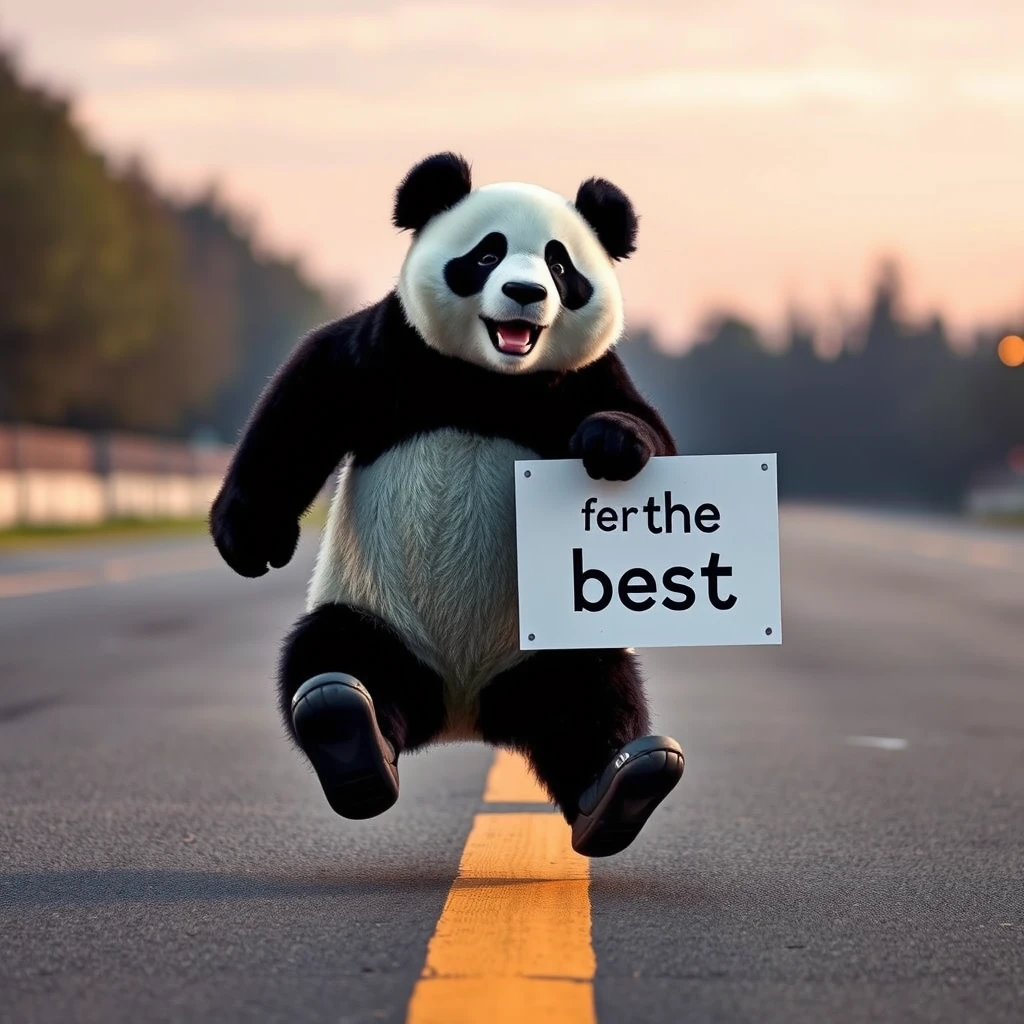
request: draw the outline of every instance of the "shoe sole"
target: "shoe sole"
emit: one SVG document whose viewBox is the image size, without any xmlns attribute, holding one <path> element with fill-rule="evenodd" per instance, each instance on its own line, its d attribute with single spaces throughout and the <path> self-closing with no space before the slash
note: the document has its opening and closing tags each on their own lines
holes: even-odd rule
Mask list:
<svg viewBox="0 0 1024 1024">
<path fill-rule="evenodd" d="M 597 805 L 589 815 L 580 815 L 573 830 L 572 848 L 579 854 L 593 858 L 612 856 L 627 848 L 639 834 L 655 809 L 677 785 L 683 774 L 685 762 L 681 748 L 672 739 L 650 738 L 659 745 L 651 749 L 643 749 L 631 754 L 616 771 Z"/>
<path fill-rule="evenodd" d="M 399 792 L 397 771 L 386 755 L 388 745 L 378 728 L 372 700 L 365 688 L 355 678 L 339 673 L 331 673 L 312 678 L 302 685 L 293 697 L 291 714 L 297 738 L 315 770 L 329 805 L 341 817 L 358 820 L 378 816 L 396 804 Z"/>
</svg>

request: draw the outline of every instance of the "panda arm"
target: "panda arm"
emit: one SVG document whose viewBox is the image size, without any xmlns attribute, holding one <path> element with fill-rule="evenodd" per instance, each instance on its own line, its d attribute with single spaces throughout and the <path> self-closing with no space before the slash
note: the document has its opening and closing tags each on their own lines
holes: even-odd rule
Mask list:
<svg viewBox="0 0 1024 1024">
<path fill-rule="evenodd" d="M 577 374 L 573 382 L 574 429 L 569 442 L 569 452 L 572 457 L 581 458 L 588 473 L 594 479 L 625 480 L 633 478 L 647 463 L 651 457 L 677 455 L 676 443 L 662 417 L 638 392 L 625 367 L 616 354 L 610 353 Z"/>
<path fill-rule="evenodd" d="M 299 537 L 298 520 L 316 497 L 328 477 L 355 444 L 357 430 L 367 398 L 365 377 L 357 364 L 355 340 L 361 313 L 314 331 L 298 345 L 264 390 L 247 424 L 210 515 L 210 529 L 217 548 L 230 567 L 243 576 L 256 577 L 290 562 Z"/>
</svg>

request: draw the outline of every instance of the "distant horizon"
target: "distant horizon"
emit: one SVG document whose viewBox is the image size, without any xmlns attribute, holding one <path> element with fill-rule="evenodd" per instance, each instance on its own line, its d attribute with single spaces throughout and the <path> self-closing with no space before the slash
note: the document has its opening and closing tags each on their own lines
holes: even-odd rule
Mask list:
<svg viewBox="0 0 1024 1024">
<path fill-rule="evenodd" d="M 687 4 L 685 13 L 638 1 L 624 17 L 611 3 L 521 4 L 518 16 L 543 18 L 550 29 L 519 47 L 495 2 L 394 4 L 301 0 L 274 14 L 242 0 L 157 0 L 143 8 L 123 0 L 98 0 L 85 11 L 66 0 L 9 0 L 0 35 L 32 82 L 67 95 L 92 143 L 118 159 L 138 154 L 161 190 L 195 194 L 214 181 L 228 205 L 254 223 L 260 240 L 296 258 L 318 283 L 372 303 L 393 286 L 408 242 L 389 223 L 393 190 L 411 164 L 428 153 L 454 148 L 474 166 L 474 183 L 528 179 L 572 197 L 579 182 L 594 174 L 615 180 L 633 199 L 642 218 L 638 253 L 619 267 L 630 328 L 648 327 L 669 345 L 690 341 L 710 315 L 729 312 L 769 332 L 780 329 L 790 308 L 833 325 L 837 308 L 860 312 L 885 261 L 899 265 L 909 316 L 941 315 L 955 345 L 974 329 L 1024 322 L 1024 207 L 1018 192 L 1024 158 L 1024 79 L 1013 39 L 1024 38 L 1024 8 L 1013 0 L 936 0 L 924 16 L 905 3 L 797 2 L 773 14 L 751 0 Z"/>
</svg>

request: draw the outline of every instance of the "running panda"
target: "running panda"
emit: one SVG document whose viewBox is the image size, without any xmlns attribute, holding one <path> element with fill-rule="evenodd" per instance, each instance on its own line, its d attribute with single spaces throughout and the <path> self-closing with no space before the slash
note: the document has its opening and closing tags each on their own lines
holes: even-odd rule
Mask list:
<svg viewBox="0 0 1024 1024">
<path fill-rule="evenodd" d="M 637 219 L 629 199 L 614 185 L 597 177 L 582 183 L 573 202 L 533 184 L 508 183 L 472 188 L 470 166 L 455 153 L 431 155 L 411 169 L 396 191 L 393 224 L 413 234 L 396 289 L 376 304 L 314 331 L 299 344 L 258 401 L 210 514 L 211 533 L 223 558 L 239 575 L 257 577 L 288 563 L 297 545 L 299 519 L 334 470 L 343 464 L 308 593 L 307 610 L 284 642 L 279 673 L 280 705 L 288 730 L 314 767 L 331 808 L 348 819 L 382 814 L 399 798 L 398 755 L 445 740 L 472 739 L 521 752 L 570 825 L 574 850 L 589 857 L 613 855 L 628 846 L 683 774 L 683 751 L 673 739 L 650 735 L 646 695 L 635 654 L 626 650 L 520 651 L 518 630 L 513 472 L 516 458 L 580 458 L 592 479 L 627 480 L 639 473 L 651 457 L 675 454 L 675 444 L 661 417 L 639 395 L 613 349 L 623 329 L 623 303 L 613 264 L 635 252 Z"/>
</svg>

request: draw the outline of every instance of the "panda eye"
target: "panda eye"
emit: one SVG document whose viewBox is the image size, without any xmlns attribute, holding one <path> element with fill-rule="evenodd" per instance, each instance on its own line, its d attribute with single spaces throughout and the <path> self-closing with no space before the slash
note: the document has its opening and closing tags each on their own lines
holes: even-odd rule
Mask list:
<svg viewBox="0 0 1024 1024">
<path fill-rule="evenodd" d="M 556 276 L 561 276 L 565 273 L 565 269 L 563 265 L 559 263 L 552 263 L 549 268 L 552 274 Z"/>
<path fill-rule="evenodd" d="M 492 266 L 498 263 L 498 256 L 492 253 L 489 253 L 482 256 L 478 261 L 478 265 L 483 266 Z"/>
</svg>

